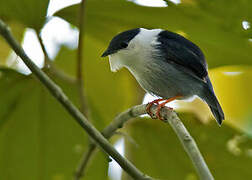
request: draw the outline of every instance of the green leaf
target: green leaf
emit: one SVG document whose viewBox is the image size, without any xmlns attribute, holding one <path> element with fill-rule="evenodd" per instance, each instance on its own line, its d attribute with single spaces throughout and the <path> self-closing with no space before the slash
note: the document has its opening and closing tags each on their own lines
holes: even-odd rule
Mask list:
<svg viewBox="0 0 252 180">
<path fill-rule="evenodd" d="M 24 0 L 20 1 L 14 0 L 10 0 L 6 1 L 0 1 L 0 18 L 6 22 L 11 29 L 16 39 L 20 42 L 22 39 L 25 28 L 32 28 L 39 32 L 40 30 L 43 26 L 46 21 L 47 7 L 48 9 L 49 0 Z M 7 57 L 9 56 L 11 52 L 9 47 L 1 37 L 0 40 L 0 63 L 1 67 L 6 65 Z"/>
<path fill-rule="evenodd" d="M 198 179 L 196 172 L 190 160 L 174 132 L 169 125 L 158 120 L 145 119 L 135 120 L 127 127 L 127 131 L 134 140 L 136 144 L 133 144 L 125 139 L 125 152 L 127 157 L 141 170 L 145 173 L 157 179 L 170 179 L 179 180 L 183 179 L 190 180 L 194 180 Z M 215 179 L 228 179 L 233 180 L 242 179 L 246 179 L 252 176 L 252 171 L 248 168 L 252 162 L 251 150 L 252 146 L 252 140 L 244 136 L 242 136 L 240 132 L 228 126 L 224 125 L 220 127 L 214 122 L 208 125 L 201 124 L 189 115 L 179 115 L 195 140 Z M 130 179 L 125 173 L 123 180 Z"/>
<path fill-rule="evenodd" d="M 6 66 L 6 61 L 8 60 L 8 56 L 9 56 L 11 52 L 11 48 L 9 46 L 1 36 L 0 37 L 0 66 Z M 14 37 L 20 42 L 21 42 L 25 28 L 24 27 L 22 24 L 15 21 L 7 21 L 9 27 L 10 27 Z"/>
<path fill-rule="evenodd" d="M 10 180 L 21 179 L 19 180 L 48 179 L 56 180 L 61 179 L 72 179 L 75 170 L 83 152 L 86 150 L 88 143 L 86 134 L 83 130 L 54 98 L 48 92 L 34 76 L 25 76 L 11 70 L 1 68 L 0 73 L 0 125 L 0 170 L 1 178 Z M 94 162 L 90 164 L 87 170 L 86 179 L 95 179 L 100 180 L 107 176 L 107 169 L 108 165 L 107 160 L 103 153 L 99 153 L 99 155 L 94 158 Z M 69 97 L 69 98 L 75 102 L 77 101 L 77 88 L 73 85 L 67 84 L 58 79 L 54 79 Z"/>
<path fill-rule="evenodd" d="M 37 1 L 31 0 L 24 0 L 20 1 L 14 0 L 9 0 L 7 1 L 0 1 L 0 16 L 3 17 L 8 20 L 15 20 L 23 24 L 28 27 L 33 28 L 39 32 L 45 22 L 46 18 L 47 9 L 49 2 L 49 0 L 35 0 Z"/>
<path fill-rule="evenodd" d="M 138 27 L 153 28 L 162 28 L 181 33 L 201 47 L 205 54 L 210 68 L 224 65 L 243 64 L 252 64 L 251 58 L 252 54 L 252 43 L 248 41 L 252 36 L 251 29 L 245 31 L 242 27 L 242 21 L 245 20 L 252 23 L 252 16 L 250 12 L 252 12 L 252 1 L 248 0 L 240 1 L 231 0 L 233 1 L 221 0 L 209 1 L 197 0 L 185 1 L 178 5 L 171 5 L 166 8 L 143 7 L 128 1 L 122 0 L 93 0 L 87 2 L 85 25 L 87 35 L 92 37 L 97 41 L 101 41 L 104 45 L 108 45 L 110 39 L 119 32 L 129 29 Z M 71 23 L 77 26 L 77 17 L 79 5 L 75 5 L 61 10 L 55 14 L 67 20 Z"/>
<path fill-rule="evenodd" d="M 77 60 L 77 50 L 75 49 L 70 49 L 67 47 L 63 45 L 60 50 L 56 57 L 55 56 L 54 63 L 55 67 L 59 69 L 65 73 L 69 75 L 74 77 L 76 76 L 76 72 Z"/>
</svg>

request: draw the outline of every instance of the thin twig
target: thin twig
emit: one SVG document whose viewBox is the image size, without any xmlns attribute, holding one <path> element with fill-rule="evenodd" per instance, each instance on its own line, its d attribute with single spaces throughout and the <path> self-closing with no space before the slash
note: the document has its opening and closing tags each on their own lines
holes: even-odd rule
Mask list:
<svg viewBox="0 0 252 180">
<path fill-rule="evenodd" d="M 91 158 L 93 154 L 96 149 L 96 145 L 94 143 L 90 143 L 92 144 L 89 144 L 87 151 L 84 153 L 80 161 L 79 165 L 76 170 L 74 177 L 74 180 L 78 180 L 85 174 L 84 170 L 85 172 L 87 165 Z"/>
<path fill-rule="evenodd" d="M 55 67 L 52 62 L 49 61 L 50 67 L 48 72 L 57 77 L 68 83 L 72 84 L 76 84 L 77 81 L 76 80 L 74 77 L 67 74 L 61 70 Z"/>
<path fill-rule="evenodd" d="M 83 114 L 87 116 L 87 112 L 86 99 L 84 92 L 83 72 L 82 70 L 84 58 L 83 57 L 84 46 L 83 48 L 84 42 L 83 44 L 84 38 L 83 40 L 84 34 L 84 26 L 85 6 L 85 0 L 82 0 L 80 4 L 79 15 L 79 35 L 78 44 L 77 63 L 77 76 L 78 91 L 80 102 L 80 109 Z M 82 176 L 84 170 L 92 155 L 94 150 L 96 149 L 96 145 L 90 141 L 90 146 L 88 146 L 88 148 L 87 152 L 84 152 L 80 161 L 79 165 L 76 170 L 74 177 L 75 180 L 79 180 Z"/>
<path fill-rule="evenodd" d="M 48 71 L 55 76 L 60 77 L 58 78 L 62 79 L 67 82 L 72 84 L 76 83 L 76 79 L 73 77 L 68 75 L 59 69 L 55 67 L 50 58 L 49 57 L 42 39 L 38 31 L 36 31 L 36 35 L 38 39 L 42 50 L 45 57 L 44 60 L 44 67 L 45 67 L 50 70 Z"/>
<path fill-rule="evenodd" d="M 88 134 L 100 147 L 105 152 L 113 158 L 132 178 L 141 180 L 152 179 L 144 174 L 139 170 L 130 162 L 125 158 L 118 153 L 115 149 L 99 131 L 94 127 L 78 109 L 74 105 L 68 98 L 57 84 L 56 84 L 40 69 L 36 66 L 33 62 L 26 54 L 23 49 L 19 44 L 14 38 L 6 24 L 0 19 L 0 33 L 15 52 L 23 61 L 33 73 L 42 83 L 49 91 L 62 105 L 76 121 Z"/>
<path fill-rule="evenodd" d="M 78 83 L 78 87 L 80 103 L 81 107 L 80 108 L 81 112 L 85 115 L 87 115 L 87 108 L 85 100 L 86 100 L 84 92 L 83 74 L 82 68 L 83 66 L 83 59 L 84 61 L 83 54 L 83 49 L 84 42 L 83 44 L 84 38 L 84 22 L 85 4 L 85 0 L 82 0 L 80 4 L 79 17 L 79 34 L 78 45 L 77 62 L 77 73 L 76 75 Z"/>
<path fill-rule="evenodd" d="M 198 172 L 200 179 L 205 180 L 212 180 L 214 179 L 203 158 L 195 142 L 185 127 L 182 122 L 178 117 L 176 113 L 168 108 L 163 108 L 161 111 L 161 115 L 166 121 L 164 122 L 169 122 L 175 132 L 179 138 L 185 150 L 191 159 L 191 160 L 195 167 L 197 172 Z M 129 120 L 133 118 L 138 117 L 147 113 L 146 110 L 146 104 L 142 105 L 138 105 L 131 108 L 121 113 L 116 117 L 114 121 L 109 124 L 102 132 L 102 133 L 105 137 L 109 139 L 118 129 L 123 127 L 124 124 Z M 92 151 L 88 153 L 86 153 L 86 157 L 82 157 L 85 159 L 85 164 L 82 164 L 76 173 L 76 174 L 83 175 L 87 164 L 88 164 L 87 160 L 91 159 L 91 155 L 92 156 L 95 150 L 95 144 L 90 144 L 89 150 L 90 149 L 92 149 Z M 157 106 L 152 106 L 151 111 L 154 116 L 157 110 Z M 75 179 L 78 180 L 80 179 Z"/>
<path fill-rule="evenodd" d="M 36 35 L 38 39 L 42 50 L 45 57 L 44 60 L 44 67 L 47 67 L 49 64 L 50 59 L 45 47 L 45 46 L 41 37 L 38 31 L 36 31 Z"/>
</svg>

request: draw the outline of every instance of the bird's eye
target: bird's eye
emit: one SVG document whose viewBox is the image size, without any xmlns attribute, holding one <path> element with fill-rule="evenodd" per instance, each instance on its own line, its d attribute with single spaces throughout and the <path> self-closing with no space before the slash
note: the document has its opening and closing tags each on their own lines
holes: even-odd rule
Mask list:
<svg viewBox="0 0 252 180">
<path fill-rule="evenodd" d="M 120 46 L 123 48 L 125 48 L 129 45 L 125 42 L 121 42 Z"/>
</svg>

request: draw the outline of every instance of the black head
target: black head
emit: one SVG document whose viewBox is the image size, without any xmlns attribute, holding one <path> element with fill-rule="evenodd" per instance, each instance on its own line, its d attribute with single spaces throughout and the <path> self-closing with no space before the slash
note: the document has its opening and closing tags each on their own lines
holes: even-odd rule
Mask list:
<svg viewBox="0 0 252 180">
<path fill-rule="evenodd" d="M 102 55 L 101 57 L 105 57 L 109 55 L 113 54 L 122 49 L 127 48 L 128 44 L 140 31 L 140 29 L 138 28 L 130 30 L 126 31 L 125 31 L 115 36 L 111 41 L 107 49 Z"/>
</svg>

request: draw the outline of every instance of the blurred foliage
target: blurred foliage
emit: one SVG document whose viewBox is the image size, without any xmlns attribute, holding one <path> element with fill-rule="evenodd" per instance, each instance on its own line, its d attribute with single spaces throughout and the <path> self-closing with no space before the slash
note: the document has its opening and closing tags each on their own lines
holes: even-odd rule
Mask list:
<svg viewBox="0 0 252 180">
<path fill-rule="evenodd" d="M 26 27 L 33 28 L 38 31 L 42 28 L 46 20 L 46 16 L 48 4 L 49 4 L 49 0 L 35 0 L 37 1 L 31 0 L 24 0 L 20 1 L 14 0 L 9 0 L 7 1 L 0 1 L 0 17 L 5 19 L 8 20 L 14 20 L 19 22 L 26 26 Z"/>
<path fill-rule="evenodd" d="M 72 179 L 77 164 L 83 153 L 86 149 L 88 143 L 87 136 L 79 126 L 57 101 L 53 98 L 38 80 L 31 76 L 25 76 L 11 70 L 0 69 L 0 97 L 1 101 L 0 122 L 0 169 L 1 179 L 11 180 L 12 179 L 28 180 L 41 179 L 50 179 L 54 180 L 61 179 Z M 103 179 L 107 174 L 107 159 L 101 151 L 95 158 L 93 162 L 87 170 L 87 179 Z M 72 100 L 75 102 L 77 101 L 77 87 L 65 83 L 58 79 L 54 79 Z M 8 86 L 8 92 L 6 88 Z"/>
<path fill-rule="evenodd" d="M 0 66 L 4 66 L 6 65 L 8 60 L 8 56 L 9 56 L 11 52 L 11 48 L 8 45 L 1 36 L 0 38 Z M 20 43 L 23 37 L 24 29 L 25 29 L 23 25 L 17 22 L 13 21 L 7 21 L 7 22 L 11 29 L 15 38 L 16 38 Z"/>
<path fill-rule="evenodd" d="M 224 124 L 228 124 L 245 132 L 250 135 L 252 135 L 252 100 L 249 94 L 252 92 L 252 84 L 248 82 L 252 82 L 252 67 L 236 66 L 230 66 L 228 67 L 222 67 L 214 69 L 209 72 L 216 94 L 220 102 L 225 113 L 226 121 L 225 119 Z M 207 123 L 210 117 L 214 118 L 209 110 L 208 106 L 198 98 L 191 102 L 177 101 L 178 107 L 179 105 L 178 111 L 187 112 L 194 112 L 197 116 L 203 123 Z"/>
<path fill-rule="evenodd" d="M 47 9 L 49 2 L 49 0 L 24 0 L 20 1 L 14 0 L 9 0 L 5 1 L 0 1 L 0 18 L 6 22 L 8 24 L 12 31 L 15 37 L 18 41 L 22 41 L 23 35 L 25 28 L 33 28 L 37 31 L 39 32 L 43 26 L 46 21 L 46 17 Z M 2 41 L 2 36 L 0 39 L 0 65 L 6 65 L 6 61 L 8 56 L 11 52 L 9 47 L 6 43 Z"/>
<path fill-rule="evenodd" d="M 252 177 L 248 167 L 252 162 L 251 155 L 252 141 L 247 138 L 237 138 L 244 132 L 251 134 L 252 125 L 252 107 L 250 94 L 251 90 L 252 73 L 251 68 L 242 65 L 252 65 L 252 41 L 252 27 L 245 30 L 242 26 L 243 21 L 252 22 L 252 0 L 214 0 L 210 1 L 202 0 L 181 0 L 180 4 L 176 5 L 168 1 L 168 7 L 157 8 L 139 6 L 132 1 L 120 0 L 88 0 L 86 4 L 85 18 L 84 59 L 83 69 L 84 77 L 84 87 L 89 109 L 89 117 L 97 128 L 101 130 L 111 121 L 116 114 L 142 101 L 143 92 L 129 72 L 123 70 L 117 73 L 111 73 L 107 59 L 101 60 L 100 56 L 112 37 L 119 32 L 136 27 L 153 28 L 162 28 L 180 33 L 200 46 L 204 52 L 210 68 L 219 67 L 210 71 L 210 75 L 217 95 L 227 117 L 220 129 L 213 121 L 209 122 L 210 113 L 207 106 L 201 101 L 197 99 L 191 103 L 179 101 L 180 111 L 195 112 L 200 121 L 196 121 L 193 114 L 180 114 L 199 146 L 216 179 L 247 179 Z M 71 178 L 82 153 L 87 149 L 87 136 L 83 131 L 32 75 L 24 76 L 14 71 L 1 68 L 0 76 L 0 179 L 41 179 L 63 180 Z M 140 120 L 129 124 L 125 130 L 137 142 L 137 147 L 126 140 L 126 154 L 134 164 L 148 174 L 161 179 L 180 179 L 193 180 L 197 177 L 190 161 L 170 127 L 159 122 Z M 32 28 L 39 32 L 47 20 L 46 13 L 49 0 L 26 0 L 20 1 L 14 0 L 0 1 L 0 16 L 11 28 L 18 41 L 22 40 L 25 28 Z M 63 46 L 54 60 L 55 67 L 72 76 L 76 76 L 76 49 L 71 50 Z M 88 167 L 85 178 L 94 180 L 107 179 L 107 171 L 108 163 L 103 153 L 99 152 Z M 79 5 L 74 5 L 58 11 L 55 15 L 63 18 L 72 24 L 78 27 Z M 53 77 L 74 103 L 78 105 L 77 88 L 72 84 L 68 84 L 61 79 Z M 10 53 L 10 49 L 0 37 L 0 65 L 6 66 L 6 59 Z M 124 175 L 124 180 L 129 178 Z"/>
<path fill-rule="evenodd" d="M 156 121 L 148 119 L 140 119 L 134 121 L 127 126 L 127 131 L 131 137 L 135 140 L 135 145 L 125 139 L 126 150 L 126 156 L 139 168 L 149 175 L 161 180 L 174 179 L 197 180 L 198 177 L 190 160 L 179 141 L 176 135 L 170 126 L 158 120 Z M 214 121 L 207 125 L 207 126 L 197 121 L 187 114 L 181 114 L 180 116 L 189 131 L 194 138 L 208 165 L 216 180 L 221 179 L 249 179 L 252 175 L 251 171 L 248 167 L 252 164 L 252 158 L 251 154 L 252 146 L 252 140 L 245 137 L 238 139 L 241 133 L 224 124 L 219 128 Z M 132 179 L 124 174 L 123 180 Z"/>
<path fill-rule="evenodd" d="M 252 82 L 252 67 L 241 67 L 235 66 L 233 67 L 228 67 L 218 68 L 211 71 L 211 77 L 216 88 L 215 88 L 218 93 L 218 98 L 219 96 L 223 107 L 226 114 L 227 123 L 229 123 L 234 126 L 239 128 L 252 135 L 252 99 L 250 95 L 252 91 L 252 84 L 248 82 Z"/>
</svg>

